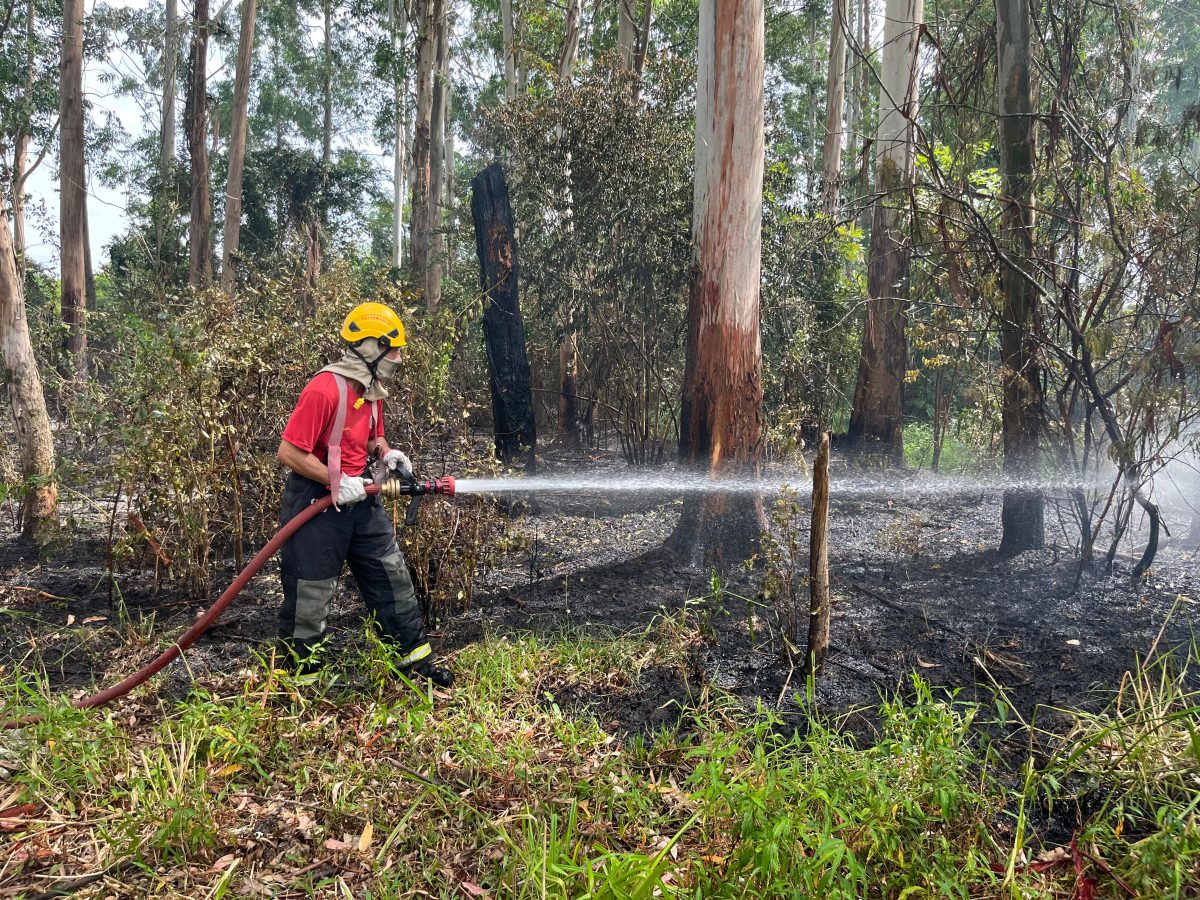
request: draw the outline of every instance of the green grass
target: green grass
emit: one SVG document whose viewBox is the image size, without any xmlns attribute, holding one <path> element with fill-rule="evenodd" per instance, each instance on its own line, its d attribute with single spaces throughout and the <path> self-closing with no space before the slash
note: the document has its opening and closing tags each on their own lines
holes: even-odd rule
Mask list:
<svg viewBox="0 0 1200 900">
<path fill-rule="evenodd" d="M 4 837 L 13 851 L 0 866 L 0 892 L 122 865 L 119 878 L 134 895 L 373 897 L 441 896 L 550 897 L 1021 897 L 1120 896 L 1181 897 L 1200 888 L 1200 763 L 1196 695 L 1186 687 L 1196 647 L 1163 658 L 1126 682 L 1117 701 L 1102 715 L 1076 715 L 1072 732 L 1057 736 L 1008 725 L 1002 745 L 981 737 L 1002 730 L 991 709 L 938 699 L 916 675 L 907 699 L 881 702 L 877 739 L 861 744 L 815 713 L 801 736 L 764 709 L 747 711 L 731 698 L 702 685 L 674 728 L 635 735 L 612 733 L 597 710 L 564 698 L 594 697 L 610 710 L 636 691 L 647 666 L 685 666 L 693 632 L 670 619 L 650 634 L 611 639 L 491 635 L 457 655 L 460 686 L 448 697 L 431 697 L 396 679 L 391 651 L 371 640 L 334 668 L 294 679 L 261 664 L 176 703 L 145 693 L 105 711 L 77 712 L 45 700 L 45 686 L 32 679 L 0 685 L 6 715 L 43 708 L 47 721 L 3 740 L 24 758 L 24 766 L 0 792 L 37 808 Z M 1038 823 L 1054 812 L 1076 822 L 1075 852 L 1044 844 Z M 1031 757 L 1007 747 L 1035 747 Z"/>
</svg>

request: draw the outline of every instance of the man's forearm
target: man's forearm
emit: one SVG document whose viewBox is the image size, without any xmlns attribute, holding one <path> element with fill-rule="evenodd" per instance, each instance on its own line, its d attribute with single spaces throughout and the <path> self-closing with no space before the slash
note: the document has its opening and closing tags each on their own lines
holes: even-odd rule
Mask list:
<svg viewBox="0 0 1200 900">
<path fill-rule="evenodd" d="M 278 458 L 286 466 L 298 474 L 325 485 L 329 485 L 328 466 L 313 454 L 283 440 L 278 452 Z"/>
</svg>

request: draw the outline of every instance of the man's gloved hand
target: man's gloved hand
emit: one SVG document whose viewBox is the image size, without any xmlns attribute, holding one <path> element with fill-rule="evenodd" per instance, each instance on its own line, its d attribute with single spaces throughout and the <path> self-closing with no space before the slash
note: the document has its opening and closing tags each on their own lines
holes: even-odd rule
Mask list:
<svg viewBox="0 0 1200 900">
<path fill-rule="evenodd" d="M 413 476 L 413 470 L 411 462 L 406 454 L 398 450 L 392 449 L 384 455 L 383 460 L 388 470 L 394 472 L 401 477 L 405 479 L 411 479 Z"/>
<path fill-rule="evenodd" d="M 339 507 L 352 505 L 366 499 L 367 495 L 365 488 L 369 482 L 359 477 L 343 477 L 340 482 L 336 505 Z"/>
</svg>

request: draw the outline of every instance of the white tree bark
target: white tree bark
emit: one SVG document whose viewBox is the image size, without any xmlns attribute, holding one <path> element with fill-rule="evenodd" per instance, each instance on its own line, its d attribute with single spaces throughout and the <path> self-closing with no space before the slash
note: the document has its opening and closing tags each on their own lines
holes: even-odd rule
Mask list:
<svg viewBox="0 0 1200 900">
<path fill-rule="evenodd" d="M 177 70 L 178 54 L 178 0 L 166 0 L 164 28 L 163 62 L 164 72 L 160 157 L 160 170 L 164 181 L 169 178 L 175 162 Z"/>
<path fill-rule="evenodd" d="M 193 286 L 207 286 L 211 281 L 211 238 L 212 212 L 209 184 L 207 66 L 209 27 L 209 0 L 196 0 L 193 12 L 194 29 L 190 57 L 190 78 L 186 118 L 191 178 L 191 186 L 189 236 L 189 284 Z"/>
<path fill-rule="evenodd" d="M 637 31 L 637 24 L 635 4 L 637 0 L 617 0 L 618 16 L 617 50 L 622 64 L 626 69 L 631 69 L 633 65 L 634 53 Z"/>
<path fill-rule="evenodd" d="M 420 0 L 420 32 L 417 61 L 417 104 L 413 140 L 414 183 L 411 206 L 411 243 L 410 264 L 414 281 L 424 285 L 432 263 L 434 221 L 430 198 L 434 193 L 432 184 L 433 118 L 434 97 L 437 86 L 437 59 L 439 24 L 444 14 L 444 0 Z M 434 298 L 426 296 L 427 304 Z"/>
<path fill-rule="evenodd" d="M 403 60 L 408 29 L 408 0 L 392 0 L 389 6 L 390 30 L 393 36 L 393 52 L 401 58 L 401 71 L 394 81 L 394 101 L 396 112 L 393 169 L 393 234 L 392 267 L 398 269 L 403 265 L 404 207 L 404 195 L 407 182 L 407 156 L 405 142 L 407 127 L 407 64 Z M 396 11 L 400 14 L 396 23 Z"/>
<path fill-rule="evenodd" d="M 848 434 L 849 443 L 853 448 L 881 453 L 898 463 L 903 462 L 903 379 L 907 363 L 906 328 L 909 259 L 911 246 L 902 223 L 914 167 L 913 125 L 918 109 L 918 53 L 923 13 L 923 0 L 887 0 L 879 104 L 879 120 L 876 134 L 875 181 L 876 201 L 868 260 L 868 299 L 860 361 Z"/>
<path fill-rule="evenodd" d="M 558 74 L 560 79 L 565 81 L 571 79 L 577 56 L 579 43 L 582 12 L 582 5 L 581 0 L 568 0 L 568 4 L 565 18 L 564 37 L 558 67 Z"/>
<path fill-rule="evenodd" d="M 826 216 L 835 217 L 838 211 L 843 138 L 843 110 L 845 97 L 846 36 L 847 22 L 847 0 L 833 0 L 830 49 L 829 53 L 825 127 L 823 150 L 823 192 L 822 205 Z"/>
<path fill-rule="evenodd" d="M 22 532 L 27 537 L 32 537 L 44 526 L 55 522 L 57 493 L 54 480 L 55 464 L 52 436 L 42 384 L 29 333 L 23 291 L 9 234 L 7 205 L 4 194 L 0 191 L 0 357 L 17 440 L 21 476 L 28 489 L 22 505 Z"/>
<path fill-rule="evenodd" d="M 515 25 L 513 5 L 513 0 L 500 0 L 503 36 L 504 71 L 505 75 L 505 96 L 508 101 L 512 101 L 517 96 L 517 50 L 515 44 Z"/>
<path fill-rule="evenodd" d="M 77 375 L 83 376 L 87 373 L 86 288 L 86 180 L 84 156 L 83 59 L 83 0 L 65 0 L 61 68 L 60 111 L 61 129 L 60 156 L 60 240 L 61 262 L 61 315 L 68 329 L 66 348 L 72 356 Z"/>
<path fill-rule="evenodd" d="M 236 67 L 229 154 L 221 280 L 221 286 L 228 294 L 233 292 L 236 275 L 236 256 L 239 248 L 242 207 L 242 189 L 248 125 L 248 108 L 257 0 L 242 0 L 240 36 Z"/>
<path fill-rule="evenodd" d="M 711 472 L 756 476 L 760 470 L 762 426 L 762 375 L 759 309 L 764 133 L 764 9 L 762 0 L 701 0 L 699 21 L 693 245 L 687 351 L 681 423 L 681 454 Z M 715 493 L 687 500 L 670 545 L 696 562 L 718 556 L 727 561 L 745 558 L 756 544 L 764 522 L 761 496 Z"/>
</svg>

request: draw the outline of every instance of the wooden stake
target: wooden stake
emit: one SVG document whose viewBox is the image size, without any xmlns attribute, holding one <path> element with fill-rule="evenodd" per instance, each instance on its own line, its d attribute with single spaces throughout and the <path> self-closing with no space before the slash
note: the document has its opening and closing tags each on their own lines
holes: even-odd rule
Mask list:
<svg viewBox="0 0 1200 900">
<path fill-rule="evenodd" d="M 806 651 L 806 674 L 820 674 L 829 643 L 830 604 L 829 598 L 828 547 L 829 464 L 830 436 L 827 431 L 822 436 L 813 471 L 812 512 L 810 538 L 809 582 L 810 590 L 810 617 Z"/>
</svg>

